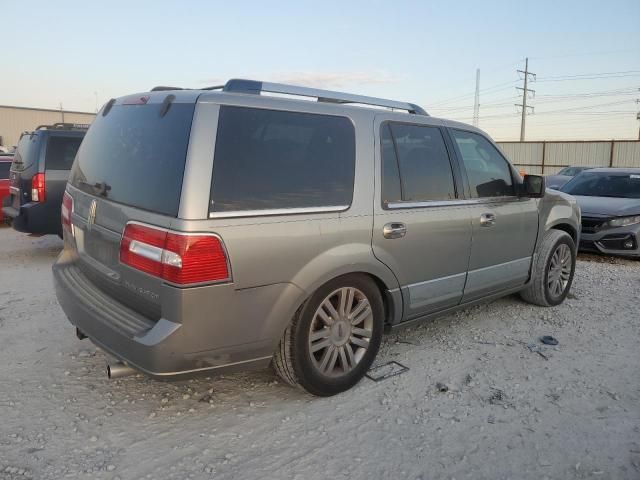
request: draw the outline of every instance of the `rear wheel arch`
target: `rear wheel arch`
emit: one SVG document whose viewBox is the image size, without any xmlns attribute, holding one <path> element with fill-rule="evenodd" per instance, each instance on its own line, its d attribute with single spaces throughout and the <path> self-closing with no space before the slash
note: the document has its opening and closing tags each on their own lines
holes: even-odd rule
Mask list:
<svg viewBox="0 0 640 480">
<path fill-rule="evenodd" d="M 395 308 L 402 305 L 396 305 L 396 301 L 389 292 L 394 287 L 390 287 L 380 276 L 365 270 L 357 270 L 344 273 L 337 274 L 323 280 L 320 284 L 315 286 L 312 290 L 308 291 L 306 296 L 297 306 L 295 310 L 296 313 L 300 311 L 304 305 L 314 293 L 316 291 L 329 283 L 341 278 L 354 275 L 371 279 L 375 284 L 378 290 L 384 306 L 385 312 L 385 325 L 393 324 Z M 289 324 L 292 320 L 292 319 L 289 320 Z"/>
</svg>

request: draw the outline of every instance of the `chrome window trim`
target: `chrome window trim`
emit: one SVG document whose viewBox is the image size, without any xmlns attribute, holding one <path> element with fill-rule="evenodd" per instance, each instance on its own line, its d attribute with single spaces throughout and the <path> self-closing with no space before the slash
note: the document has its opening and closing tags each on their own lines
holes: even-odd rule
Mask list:
<svg viewBox="0 0 640 480">
<path fill-rule="evenodd" d="M 209 214 L 209 218 L 228 218 L 243 217 L 266 216 L 289 215 L 299 214 L 322 213 L 341 212 L 349 209 L 349 205 L 341 205 L 339 206 L 330 206 L 310 207 L 292 208 L 274 209 L 254 210 L 219 212 L 212 212 Z"/>
<path fill-rule="evenodd" d="M 471 199 L 442 200 L 409 202 L 387 202 L 385 208 L 390 209 L 406 209 L 413 208 L 436 207 L 456 206 L 467 205 L 473 205 L 491 203 L 505 203 L 519 201 L 521 197 L 507 196 L 501 197 L 491 197 Z"/>
</svg>

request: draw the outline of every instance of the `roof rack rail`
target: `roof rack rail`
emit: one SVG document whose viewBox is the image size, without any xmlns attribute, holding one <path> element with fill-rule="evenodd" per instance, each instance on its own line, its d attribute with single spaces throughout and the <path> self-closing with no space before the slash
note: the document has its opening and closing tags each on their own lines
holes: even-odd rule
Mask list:
<svg viewBox="0 0 640 480">
<path fill-rule="evenodd" d="M 165 86 L 155 86 L 150 90 L 151 92 L 160 91 L 165 91 L 180 90 L 184 90 L 186 89 L 181 87 Z"/>
<path fill-rule="evenodd" d="M 404 110 L 411 114 L 424 115 L 428 116 L 427 112 L 419 106 L 411 103 L 403 102 L 359 95 L 313 88 L 276 83 L 258 81 L 241 79 L 231 79 L 224 86 L 223 91 L 250 94 L 259 94 L 263 92 L 310 97 L 316 97 L 318 102 L 322 102 L 344 104 L 352 103 L 384 107 L 394 109 Z"/>
<path fill-rule="evenodd" d="M 88 129 L 90 125 L 88 124 L 69 123 L 63 122 L 57 122 L 50 125 L 40 125 L 34 130 L 51 129 L 75 130 L 84 130 Z M 28 133 L 27 131 L 23 133 Z"/>
</svg>

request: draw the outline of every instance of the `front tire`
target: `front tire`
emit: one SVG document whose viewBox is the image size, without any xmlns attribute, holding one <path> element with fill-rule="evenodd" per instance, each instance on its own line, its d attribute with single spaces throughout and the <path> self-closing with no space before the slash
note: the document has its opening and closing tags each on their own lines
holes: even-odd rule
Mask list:
<svg viewBox="0 0 640 480">
<path fill-rule="evenodd" d="M 570 290 L 575 272 L 576 248 L 574 241 L 568 233 L 560 230 L 550 230 L 545 235 L 540 246 L 539 253 L 532 268 L 532 278 L 526 289 L 520 292 L 521 298 L 530 303 L 546 307 L 558 305 L 564 301 Z"/>
<path fill-rule="evenodd" d="M 331 396 L 349 389 L 359 382 L 371 365 L 379 349 L 383 332 L 384 308 L 379 290 L 373 280 L 363 275 L 351 274 L 334 279 L 317 290 L 298 311 L 284 333 L 273 359 L 274 368 L 280 377 L 291 385 L 300 387 L 313 395 L 322 396 Z"/>
</svg>

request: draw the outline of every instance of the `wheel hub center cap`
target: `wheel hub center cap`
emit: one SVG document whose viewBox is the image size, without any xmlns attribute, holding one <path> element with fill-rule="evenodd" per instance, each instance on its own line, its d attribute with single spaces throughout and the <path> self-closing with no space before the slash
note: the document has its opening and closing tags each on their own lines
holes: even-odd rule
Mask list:
<svg viewBox="0 0 640 480">
<path fill-rule="evenodd" d="M 331 327 L 331 333 L 330 337 L 334 345 L 340 346 L 345 344 L 348 342 L 351 335 L 351 327 L 350 323 L 344 320 L 337 320 Z"/>
</svg>

